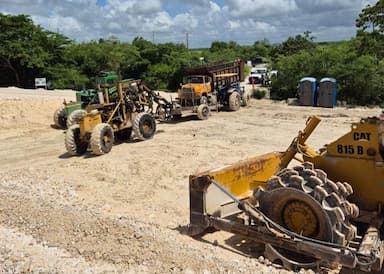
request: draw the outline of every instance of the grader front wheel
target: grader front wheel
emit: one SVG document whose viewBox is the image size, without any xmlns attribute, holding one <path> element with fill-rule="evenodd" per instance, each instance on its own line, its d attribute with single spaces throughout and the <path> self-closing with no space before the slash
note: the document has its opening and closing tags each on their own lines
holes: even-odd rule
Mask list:
<svg viewBox="0 0 384 274">
<path fill-rule="evenodd" d="M 85 116 L 87 112 L 86 111 L 82 109 L 77 109 L 79 110 L 75 110 L 68 115 L 67 122 L 67 126 L 68 128 L 73 125 L 75 124 L 79 124 L 80 120 Z"/>
<path fill-rule="evenodd" d="M 76 155 L 82 155 L 86 152 L 88 147 L 88 143 L 81 140 L 80 135 L 80 130 L 79 125 L 73 125 L 67 129 L 65 137 L 65 143 L 66 149 L 69 154 L 73 156 Z"/>
<path fill-rule="evenodd" d="M 326 242 L 346 246 L 348 242 L 354 238 L 356 234 L 356 228 L 350 224 L 349 219 L 358 215 L 358 208 L 353 204 L 349 203 L 345 198 L 352 193 L 352 189 L 348 183 L 335 183 L 328 179 L 326 175 L 322 170 L 315 170 L 312 163 L 306 163 L 302 166 L 298 166 L 291 169 L 284 169 L 268 181 L 266 189 L 259 189 L 254 193 L 260 205 L 260 210 L 276 223 L 281 226 L 299 235 Z M 284 249 L 267 246 L 268 255 L 272 261 L 278 260 L 291 269 L 293 265 L 300 266 L 308 266 L 308 263 L 316 264 L 316 259 L 288 252 Z"/>
<path fill-rule="evenodd" d="M 108 153 L 112 148 L 114 141 L 114 134 L 112 128 L 109 124 L 104 123 L 100 123 L 102 124 L 99 124 L 92 130 L 90 142 L 93 154 L 98 155 L 102 155 Z"/>
</svg>

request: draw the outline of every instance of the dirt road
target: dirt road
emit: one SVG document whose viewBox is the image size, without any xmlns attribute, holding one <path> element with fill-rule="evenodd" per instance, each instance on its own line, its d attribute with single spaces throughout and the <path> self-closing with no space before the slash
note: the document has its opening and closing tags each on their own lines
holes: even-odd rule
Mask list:
<svg viewBox="0 0 384 274">
<path fill-rule="evenodd" d="M 65 98 L 74 99 L 74 93 L 70 91 L 38 91 L 9 88 L 0 90 L 0 272 L 101 273 L 109 272 L 129 273 L 286 273 L 250 256 L 255 250 L 249 245 L 240 245 L 237 238 L 222 232 L 210 234 L 199 240 L 191 238 L 181 233 L 189 221 L 188 176 L 194 172 L 209 169 L 274 150 L 284 150 L 304 124 L 309 114 L 316 114 L 324 119 L 308 143 L 317 149 L 349 130 L 350 123 L 362 117 L 380 114 L 380 109 L 356 108 L 352 109 L 340 108 L 330 109 L 292 106 L 263 100 L 252 100 L 250 106 L 235 112 L 216 112 L 206 121 L 200 121 L 193 117 L 186 117 L 177 123 L 161 123 L 157 125 L 158 131 L 152 140 L 141 142 L 130 141 L 116 145 L 109 154 L 98 157 L 87 154 L 81 157 L 69 157 L 64 148 L 64 131 L 51 128 L 53 112 Z"/>
</svg>

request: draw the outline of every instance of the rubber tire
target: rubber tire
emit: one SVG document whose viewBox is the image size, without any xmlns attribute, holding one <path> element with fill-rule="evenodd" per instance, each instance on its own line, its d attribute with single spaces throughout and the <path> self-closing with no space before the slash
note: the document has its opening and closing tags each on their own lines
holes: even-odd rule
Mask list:
<svg viewBox="0 0 384 274">
<path fill-rule="evenodd" d="M 302 231 L 304 236 L 327 242 L 346 246 L 356 235 L 356 227 L 350 223 L 350 218 L 359 215 L 357 206 L 348 202 L 346 199 L 353 191 L 351 186 L 346 183 L 334 182 L 328 179 L 326 173 L 320 169 L 315 169 L 312 163 L 306 162 L 301 166 L 297 166 L 292 169 L 285 168 L 268 180 L 265 191 L 260 188 L 255 191 L 255 197 L 259 203 L 259 207 L 262 212 L 275 222 L 289 230 L 289 226 L 285 223 L 290 221 L 293 226 Z M 306 230 L 312 223 L 297 223 L 297 216 L 303 208 L 304 205 L 311 209 L 305 213 L 313 212 L 312 213 L 316 220 L 314 229 L 310 230 L 312 235 L 305 235 Z M 316 264 L 320 261 L 314 258 L 308 257 L 304 254 L 297 254 L 281 249 L 277 249 L 278 253 L 291 261 Z M 268 258 L 274 263 L 276 259 L 283 262 L 273 254 L 274 257 Z M 307 217 L 303 220 L 307 221 L 310 214 L 301 215 Z M 290 211 L 289 208 L 295 207 L 296 203 L 296 209 Z M 286 266 L 291 268 L 291 262 Z M 302 205 L 297 207 L 297 203 Z M 291 220 L 286 218 L 291 216 Z"/>
<path fill-rule="evenodd" d="M 209 116 L 209 111 L 210 113 L 208 106 L 206 104 L 202 104 L 198 106 L 197 111 L 197 115 L 198 119 L 203 120 L 207 120 Z"/>
<path fill-rule="evenodd" d="M 75 124 L 79 124 L 81 119 L 85 116 L 87 112 L 85 110 L 81 109 L 77 109 L 70 113 L 67 118 L 67 128 Z"/>
<path fill-rule="evenodd" d="M 343 245 L 345 245 L 356 236 L 356 229 L 349 221 L 351 217 L 357 217 L 359 213 L 357 206 L 347 201 L 346 197 L 353 193 L 352 187 L 346 183 L 334 182 L 328 179 L 326 173 L 320 169 L 315 169 L 312 163 L 307 162 L 300 166 L 297 166 L 292 169 L 285 168 L 268 180 L 266 190 L 258 189 L 255 193 L 256 198 L 260 204 L 260 209 L 268 216 L 284 227 L 283 215 L 285 208 L 295 201 L 302 202 L 312 208 L 314 213 L 324 214 L 330 226 L 330 230 L 328 234 L 319 229 L 313 237 L 319 240 L 327 241 Z M 319 219 L 317 224 L 321 227 L 325 220 Z M 329 238 L 321 238 L 326 234 Z M 322 210 L 316 212 L 316 207 Z M 306 236 L 312 237 L 310 234 Z"/>
<path fill-rule="evenodd" d="M 65 107 L 66 106 L 62 105 L 54 112 L 53 119 L 54 121 L 54 125 L 58 128 L 63 129 L 67 128 L 66 124 L 67 120 L 65 109 Z"/>
<path fill-rule="evenodd" d="M 88 143 L 86 142 L 82 142 L 80 139 L 80 129 L 79 125 L 72 125 L 71 127 L 67 129 L 65 136 L 65 146 L 68 153 L 73 156 L 78 155 L 82 155 L 86 152 L 88 147 Z"/>
<path fill-rule="evenodd" d="M 114 143 L 114 133 L 112 128 L 109 124 L 103 123 L 96 125 L 94 129 L 92 130 L 90 142 L 91 146 L 92 153 L 96 155 L 102 155 L 110 152 Z M 109 142 L 105 142 L 105 137 L 109 138 Z"/>
<path fill-rule="evenodd" d="M 200 99 L 200 104 L 207 104 L 208 102 L 208 98 L 206 96 L 202 96 Z"/>
<path fill-rule="evenodd" d="M 156 129 L 156 122 L 152 115 L 148 113 L 142 112 L 144 113 L 139 113 L 135 118 L 133 126 L 133 131 L 136 137 L 141 140 L 146 140 L 151 139 L 155 135 Z M 149 130 L 146 129 L 145 126 L 149 126 Z"/>
<path fill-rule="evenodd" d="M 235 111 L 239 110 L 241 103 L 241 97 L 239 93 L 235 91 L 236 92 L 232 92 L 232 93 L 229 97 L 229 108 L 231 111 Z"/>
<path fill-rule="evenodd" d="M 249 93 L 245 92 L 244 92 L 241 97 L 242 100 L 241 105 L 242 106 L 244 107 L 249 105 L 250 97 Z"/>
</svg>

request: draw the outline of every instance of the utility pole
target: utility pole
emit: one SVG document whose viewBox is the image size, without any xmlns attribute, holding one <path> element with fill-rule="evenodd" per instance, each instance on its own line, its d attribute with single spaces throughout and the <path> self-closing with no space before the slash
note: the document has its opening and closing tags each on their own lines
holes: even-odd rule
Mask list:
<svg viewBox="0 0 384 274">
<path fill-rule="evenodd" d="M 154 45 L 155 41 L 155 33 L 153 30 L 152 35 L 152 42 Z"/>
<path fill-rule="evenodd" d="M 189 34 L 190 33 L 186 32 L 186 48 L 189 49 Z"/>
</svg>

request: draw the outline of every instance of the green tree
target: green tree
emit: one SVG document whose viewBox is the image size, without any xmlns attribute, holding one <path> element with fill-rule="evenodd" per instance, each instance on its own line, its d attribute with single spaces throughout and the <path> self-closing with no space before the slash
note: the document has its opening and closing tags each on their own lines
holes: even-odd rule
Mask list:
<svg viewBox="0 0 384 274">
<path fill-rule="evenodd" d="M 43 68 L 46 64 L 50 54 L 43 48 L 42 38 L 44 38 L 45 34 L 41 28 L 37 26 L 35 26 L 29 16 L 25 15 L 18 15 L 16 16 L 0 14 L 0 65 L 4 68 L 11 70 L 14 75 L 16 85 L 20 87 L 28 70 L 35 68 Z"/>
<path fill-rule="evenodd" d="M 368 54 L 373 55 L 376 59 L 381 60 L 384 56 L 384 0 L 379 0 L 376 4 L 372 6 L 368 5 L 363 9 L 356 20 L 357 34 L 356 38 L 358 41 L 357 46 L 357 50 L 360 55 Z"/>
<path fill-rule="evenodd" d="M 33 86 L 33 80 L 35 77 L 48 76 L 53 76 L 50 74 L 54 65 L 66 63 L 65 55 L 66 47 L 73 42 L 63 35 L 44 30 L 39 26 L 35 25 L 28 15 L 6 15 L 0 14 L 0 48 L 0 66 L 5 70 L 11 71 L 14 78 L 14 83 L 18 86 Z"/>
<path fill-rule="evenodd" d="M 311 32 L 307 31 L 302 35 L 297 35 L 294 37 L 290 37 L 280 45 L 279 45 L 272 50 L 271 55 L 275 58 L 279 55 L 283 55 L 287 56 L 295 54 L 302 50 L 307 50 L 314 49 L 316 48 L 316 44 L 317 43 L 313 42 L 314 37 L 310 36 Z"/>
</svg>

